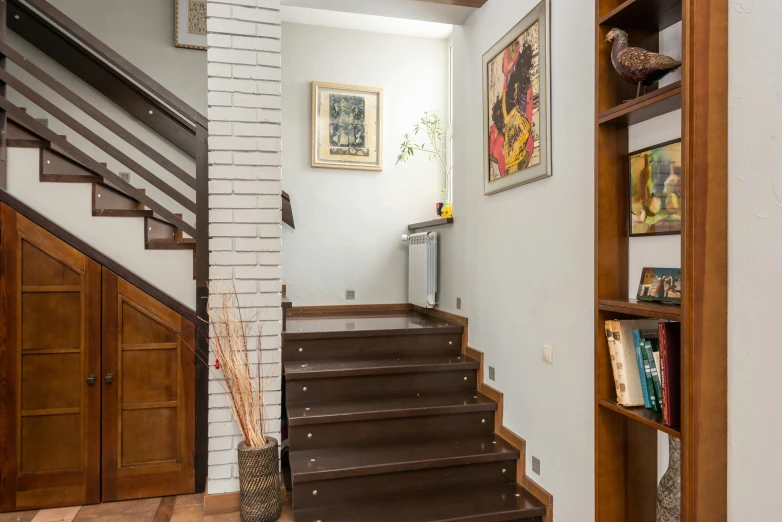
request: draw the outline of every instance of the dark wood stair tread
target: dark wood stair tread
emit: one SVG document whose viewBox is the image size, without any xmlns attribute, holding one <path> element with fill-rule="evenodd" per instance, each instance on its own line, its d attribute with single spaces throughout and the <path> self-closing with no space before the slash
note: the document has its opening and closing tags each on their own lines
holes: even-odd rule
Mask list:
<svg viewBox="0 0 782 522">
<path fill-rule="evenodd" d="M 344 504 L 305 510 L 294 510 L 295 522 L 458 522 L 499 522 L 529 520 L 537 520 L 545 514 L 545 506 L 528 492 L 517 484 L 509 483 L 505 485 L 482 489 L 443 491 L 435 494 L 417 495 L 387 496 L 382 499 L 358 504 Z"/>
<path fill-rule="evenodd" d="M 286 378 L 290 380 L 367 375 L 380 375 L 421 372 L 452 371 L 478 369 L 479 363 L 463 355 L 443 355 L 439 356 L 415 357 L 380 359 L 349 360 L 301 362 L 290 362 L 284 364 Z"/>
<path fill-rule="evenodd" d="M 476 392 L 463 392 L 441 395 L 428 395 L 411 397 L 383 398 L 325 403 L 288 403 L 287 409 L 290 426 L 318 424 L 333 422 L 345 422 L 374 419 L 433 415 L 480 411 L 494 411 L 498 408 L 496 402 Z"/>
<path fill-rule="evenodd" d="M 321 338 L 348 337 L 366 337 L 396 335 L 417 335 L 451 333 L 459 333 L 463 330 L 462 326 L 412 311 L 396 311 L 396 312 L 356 314 L 338 313 L 324 313 L 320 314 L 310 313 L 303 315 L 289 314 L 287 321 L 287 329 L 283 336 L 287 340 Z"/>
<path fill-rule="evenodd" d="M 387 473 L 507 460 L 515 460 L 519 458 L 519 451 L 494 434 L 453 440 L 412 441 L 368 447 L 343 447 L 290 452 L 290 463 L 294 483 Z"/>
</svg>

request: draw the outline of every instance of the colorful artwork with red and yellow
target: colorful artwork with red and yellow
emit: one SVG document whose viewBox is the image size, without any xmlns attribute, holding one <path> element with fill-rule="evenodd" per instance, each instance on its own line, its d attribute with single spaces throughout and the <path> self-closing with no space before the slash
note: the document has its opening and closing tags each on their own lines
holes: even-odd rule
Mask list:
<svg viewBox="0 0 782 522">
<path fill-rule="evenodd" d="M 488 62 L 488 102 L 489 132 L 488 141 L 489 181 L 495 181 L 541 163 L 540 142 L 540 87 L 539 22 L 536 22 L 525 31 L 498 55 Z"/>
</svg>

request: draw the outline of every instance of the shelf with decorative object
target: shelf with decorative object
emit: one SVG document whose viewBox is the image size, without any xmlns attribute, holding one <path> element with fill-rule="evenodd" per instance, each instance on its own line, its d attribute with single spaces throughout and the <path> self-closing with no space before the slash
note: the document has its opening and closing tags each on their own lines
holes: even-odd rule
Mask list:
<svg viewBox="0 0 782 522">
<path fill-rule="evenodd" d="M 595 522 L 656 522 L 658 496 L 658 440 L 662 433 L 670 436 L 672 455 L 681 459 L 680 483 L 671 480 L 680 499 L 681 521 L 727 520 L 727 287 L 727 149 L 727 26 L 728 4 L 725 0 L 596 0 L 595 230 L 595 334 L 594 338 L 595 492 Z M 681 160 L 674 174 L 680 176 L 681 260 L 680 305 L 641 301 L 623 297 L 640 274 L 630 272 L 631 242 L 650 241 L 644 237 L 630 239 L 629 212 L 631 207 L 630 126 L 680 109 L 681 113 Z M 679 380 L 681 385 L 680 427 L 665 426 L 662 413 L 642 407 L 625 407 L 619 404 L 609 344 L 627 336 L 606 337 L 606 320 L 658 319 L 681 323 Z M 654 89 L 656 81 L 678 67 L 680 62 L 660 53 L 660 31 L 682 21 L 681 80 L 640 95 L 645 85 Z M 633 52 L 657 62 L 656 76 L 636 66 Z"/>
</svg>

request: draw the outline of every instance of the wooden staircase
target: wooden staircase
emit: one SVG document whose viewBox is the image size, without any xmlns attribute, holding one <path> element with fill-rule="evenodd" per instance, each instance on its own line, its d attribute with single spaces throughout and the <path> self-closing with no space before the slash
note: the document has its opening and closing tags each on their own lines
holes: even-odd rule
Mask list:
<svg viewBox="0 0 782 522">
<path fill-rule="evenodd" d="M 520 452 L 494 432 L 497 402 L 477 392 L 479 362 L 462 354 L 462 326 L 412 312 L 365 315 L 289 315 L 283 339 L 283 359 L 295 522 L 349 522 L 542 521 L 546 508 L 515 481 Z"/>
</svg>

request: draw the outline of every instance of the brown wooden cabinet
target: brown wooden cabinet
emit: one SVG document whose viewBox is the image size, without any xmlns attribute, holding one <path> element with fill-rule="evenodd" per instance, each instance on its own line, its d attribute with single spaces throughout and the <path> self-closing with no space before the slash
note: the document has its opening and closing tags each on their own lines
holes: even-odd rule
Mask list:
<svg viewBox="0 0 782 522">
<path fill-rule="evenodd" d="M 190 493 L 195 490 L 193 457 L 195 441 L 194 324 L 6 206 L 0 204 L 0 511 L 84 504 L 123 499 Z"/>
</svg>

